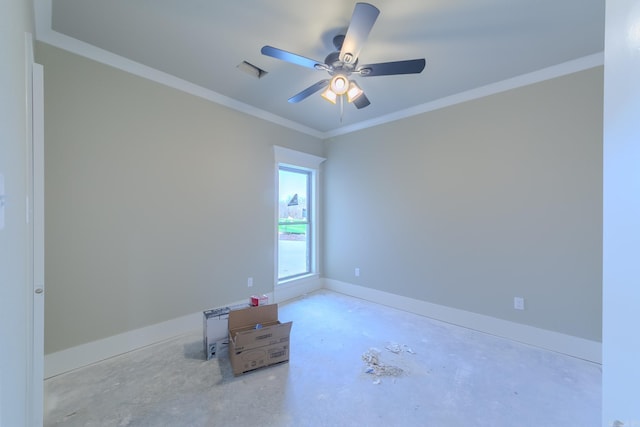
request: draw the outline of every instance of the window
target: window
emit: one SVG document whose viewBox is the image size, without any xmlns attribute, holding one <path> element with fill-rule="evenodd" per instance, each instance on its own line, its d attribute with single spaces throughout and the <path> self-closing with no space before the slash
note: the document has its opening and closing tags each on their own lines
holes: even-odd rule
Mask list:
<svg viewBox="0 0 640 427">
<path fill-rule="evenodd" d="M 319 244 L 318 240 L 317 223 L 318 200 L 317 193 L 318 169 L 320 164 L 324 159 L 316 156 L 276 146 L 275 151 L 277 170 L 277 237 L 276 241 L 277 277 L 278 282 L 287 282 L 293 279 L 304 277 L 317 272 L 317 257 Z"/>
<path fill-rule="evenodd" d="M 310 244 L 313 239 L 311 224 L 312 219 L 310 214 L 309 203 L 312 196 L 311 187 L 311 171 L 285 166 L 279 166 L 278 237 L 278 279 L 281 280 L 311 273 L 311 261 L 313 250 Z"/>
</svg>

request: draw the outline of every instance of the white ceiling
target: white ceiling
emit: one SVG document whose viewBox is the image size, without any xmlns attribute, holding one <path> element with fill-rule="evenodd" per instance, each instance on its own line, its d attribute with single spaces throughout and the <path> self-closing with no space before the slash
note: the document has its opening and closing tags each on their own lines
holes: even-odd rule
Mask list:
<svg viewBox="0 0 640 427">
<path fill-rule="evenodd" d="M 260 48 L 266 44 L 321 61 L 333 50 L 332 37 L 347 28 L 356 1 L 333 0 L 313 1 L 269 0 L 231 1 L 202 0 L 36 0 L 37 39 L 157 80 L 264 118 L 322 137 L 338 134 L 420 111 L 482 88 L 501 87 L 499 82 L 515 81 L 527 75 L 540 79 L 553 75 L 555 69 L 568 72 L 602 63 L 605 0 L 370 0 L 381 12 L 360 55 L 360 63 L 374 63 L 426 57 L 426 69 L 419 75 L 383 76 L 356 79 L 372 103 L 362 110 L 346 104 L 341 123 L 339 107 L 322 99 L 319 92 L 296 105 L 288 103 L 287 98 L 327 76 L 326 72 L 308 69 L 261 55 Z M 260 80 L 241 72 L 236 66 L 244 60 L 268 71 Z"/>
</svg>

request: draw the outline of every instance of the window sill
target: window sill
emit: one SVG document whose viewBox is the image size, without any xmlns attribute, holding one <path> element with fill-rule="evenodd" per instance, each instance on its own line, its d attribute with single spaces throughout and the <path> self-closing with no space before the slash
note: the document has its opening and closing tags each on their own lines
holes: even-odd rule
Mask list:
<svg viewBox="0 0 640 427">
<path fill-rule="evenodd" d="M 318 290 L 322 288 L 322 280 L 317 272 L 278 282 L 274 290 L 274 302 L 279 303 L 297 298 Z"/>
<path fill-rule="evenodd" d="M 311 273 L 306 275 L 298 276 L 293 278 L 282 280 L 277 282 L 277 287 L 293 287 L 297 285 L 301 284 L 310 280 L 316 280 L 320 277 L 318 273 Z"/>
</svg>

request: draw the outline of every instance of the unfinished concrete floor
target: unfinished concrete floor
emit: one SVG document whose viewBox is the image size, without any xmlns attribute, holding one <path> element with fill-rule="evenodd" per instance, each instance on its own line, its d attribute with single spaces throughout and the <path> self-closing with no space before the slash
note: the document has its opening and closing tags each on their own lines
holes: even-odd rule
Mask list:
<svg viewBox="0 0 640 427">
<path fill-rule="evenodd" d="M 293 320 L 290 362 L 234 377 L 227 357 L 205 361 L 200 329 L 189 334 L 55 377 L 45 381 L 45 426 L 236 426 L 398 426 L 585 427 L 601 425 L 601 365 L 543 350 L 328 291 L 319 291 L 305 297 L 280 305 L 280 321 Z M 399 376 L 377 376 L 367 373 L 362 356 L 373 348 L 380 350 L 380 362 L 403 369 Z"/>
</svg>

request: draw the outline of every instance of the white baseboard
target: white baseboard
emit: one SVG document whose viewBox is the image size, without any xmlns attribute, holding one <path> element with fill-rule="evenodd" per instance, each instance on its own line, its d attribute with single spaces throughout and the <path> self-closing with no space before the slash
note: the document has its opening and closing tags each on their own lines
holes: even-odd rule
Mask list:
<svg viewBox="0 0 640 427">
<path fill-rule="evenodd" d="M 314 276 L 279 285 L 273 293 L 268 294 L 270 302 L 280 303 L 323 288 L 464 327 L 572 356 L 601 364 L 602 360 L 602 347 L 601 343 L 483 315 L 427 302 L 335 280 Z M 46 355 L 44 359 L 44 375 L 45 379 L 122 354 L 187 333 L 202 329 L 202 311 L 174 319 L 102 339 Z M 238 305 L 249 301 L 229 303 L 228 305 Z"/>
<path fill-rule="evenodd" d="M 181 317 L 116 335 L 45 355 L 44 360 L 44 375 L 45 379 L 116 356 L 187 333 L 203 330 L 203 312 L 198 312 Z M 248 297 L 247 300 L 228 304 L 225 306 L 232 306 L 249 303 Z M 268 293 L 269 301 L 273 301 L 273 293 Z"/>
<path fill-rule="evenodd" d="M 278 303 L 296 298 L 320 289 L 323 287 L 323 279 L 321 279 L 316 274 L 311 276 L 294 280 L 290 282 L 279 284 L 274 291 L 274 298 L 273 302 Z"/>
<path fill-rule="evenodd" d="M 115 356 L 192 331 L 202 325 L 202 313 L 196 313 L 127 332 L 73 347 L 53 353 L 45 355 L 44 362 L 44 375 L 45 379 Z"/>
<path fill-rule="evenodd" d="M 600 364 L 602 363 L 602 343 L 589 340 L 483 315 L 423 301 L 365 287 L 335 280 L 324 278 L 323 287 L 330 290 L 417 314 L 460 326 L 568 355 Z"/>
<path fill-rule="evenodd" d="M 63 350 L 45 355 L 44 360 L 44 379 L 48 378 L 122 354 L 184 334 L 202 329 L 202 312 L 197 312 L 189 315 L 130 331 Z M 316 275 L 296 280 L 278 286 L 276 291 L 267 294 L 270 302 L 280 303 L 295 298 L 322 288 L 322 280 Z M 226 305 L 230 306 L 248 303 L 248 298 L 247 301 L 234 302 Z"/>
</svg>

